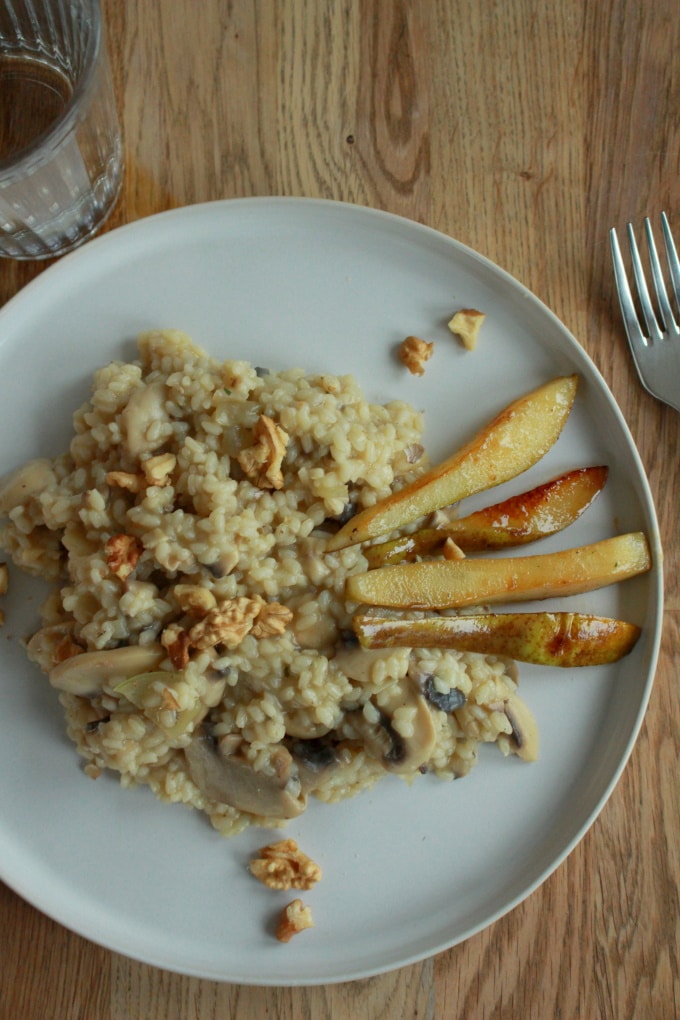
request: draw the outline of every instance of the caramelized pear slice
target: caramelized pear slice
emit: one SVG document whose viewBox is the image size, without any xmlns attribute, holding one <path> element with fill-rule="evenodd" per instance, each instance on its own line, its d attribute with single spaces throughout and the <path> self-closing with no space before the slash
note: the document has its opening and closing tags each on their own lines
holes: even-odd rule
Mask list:
<svg viewBox="0 0 680 1020">
<path fill-rule="evenodd" d="M 646 537 L 640 532 L 617 536 L 589 545 L 541 555 L 500 558 L 467 558 L 460 560 L 435 560 L 384 567 L 348 577 L 346 584 L 346 598 L 355 602 L 401 609 L 442 609 L 501 602 L 526 601 L 579 594 L 621 581 L 651 569 L 651 559 Z"/>
<path fill-rule="evenodd" d="M 362 646 L 368 649 L 396 647 L 455 649 L 461 651 L 504 656 L 520 661 L 548 666 L 575 667 L 599 665 L 617 661 L 630 652 L 638 639 L 641 630 L 638 626 L 621 620 L 570 612 L 501 613 L 415 619 L 388 617 L 362 612 L 355 614 L 353 626 Z"/>
<path fill-rule="evenodd" d="M 608 472 L 606 465 L 575 469 L 523 493 L 438 527 L 425 528 L 410 534 L 367 548 L 364 552 L 370 567 L 383 566 L 400 562 L 412 562 L 418 556 L 438 554 L 449 537 L 466 553 L 494 550 L 526 544 L 554 534 L 570 525 L 588 508 L 605 484 Z"/>
<path fill-rule="evenodd" d="M 412 483 L 352 517 L 328 542 L 327 549 L 333 551 L 386 534 L 437 509 L 459 501 L 463 498 L 498 485 L 518 475 L 532 466 L 553 446 L 560 434 L 572 407 L 579 377 L 558 377 L 516 400 L 503 410 L 466 445 L 442 463 L 423 474 Z"/>
</svg>

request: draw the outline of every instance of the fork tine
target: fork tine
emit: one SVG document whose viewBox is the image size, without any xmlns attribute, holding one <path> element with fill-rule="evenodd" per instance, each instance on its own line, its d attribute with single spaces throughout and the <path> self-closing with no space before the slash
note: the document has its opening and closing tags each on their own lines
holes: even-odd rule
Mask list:
<svg viewBox="0 0 680 1020">
<path fill-rule="evenodd" d="M 663 234 L 670 274 L 671 282 L 677 307 L 680 312 L 680 262 L 674 241 L 666 214 L 662 211 L 661 218 L 662 230 Z"/>
<path fill-rule="evenodd" d="M 650 220 L 646 217 L 644 223 L 654 285 L 662 321 L 667 332 L 678 332 L 671 306 L 669 302 L 662 270 L 658 256 Z"/>
<path fill-rule="evenodd" d="M 616 230 L 614 227 L 610 229 L 610 240 L 617 292 L 626 333 L 634 356 L 637 348 L 643 348 L 647 346 L 647 342 L 641 329 L 638 319 L 623 260 Z"/>
<path fill-rule="evenodd" d="M 633 361 L 642 386 L 654 397 L 680 412 L 680 345 L 675 338 L 680 338 L 680 329 L 676 323 L 671 302 L 674 295 L 680 312 L 679 292 L 680 288 L 680 263 L 666 216 L 662 214 L 662 227 L 669 268 L 665 275 L 671 278 L 673 290 L 668 290 L 655 245 L 650 220 L 645 218 L 644 223 L 659 312 L 655 314 L 631 223 L 627 224 L 627 229 L 635 282 L 628 278 L 615 228 L 610 228 L 610 241 L 615 282 L 627 338 Z M 635 283 L 638 292 L 634 300 Z"/>
<path fill-rule="evenodd" d="M 664 339 L 654 312 L 640 256 L 632 225 L 628 223 L 627 231 L 632 260 L 633 270 L 637 287 L 640 304 L 646 324 L 648 336 L 651 340 L 659 340 Z"/>
</svg>

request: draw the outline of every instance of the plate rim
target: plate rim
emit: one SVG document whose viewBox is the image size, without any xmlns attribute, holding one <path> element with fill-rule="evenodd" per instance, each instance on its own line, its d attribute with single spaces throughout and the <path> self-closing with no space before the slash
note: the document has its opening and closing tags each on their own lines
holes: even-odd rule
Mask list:
<svg viewBox="0 0 680 1020">
<path fill-rule="evenodd" d="M 97 254 L 122 245 L 136 234 L 152 233 L 159 222 L 179 221 L 219 210 L 225 213 L 234 208 L 264 210 L 268 207 L 311 207 L 375 219 L 407 231 L 415 231 L 445 246 L 451 246 L 467 259 L 482 266 L 493 275 L 499 275 L 515 291 L 526 297 L 540 313 L 551 320 L 567 343 L 572 357 L 587 363 L 589 371 L 597 378 L 633 457 L 644 500 L 644 509 L 653 527 L 652 534 L 648 535 L 654 558 L 654 580 L 647 605 L 654 599 L 657 609 L 647 678 L 625 749 L 596 806 L 581 824 L 577 832 L 551 864 L 493 915 L 468 929 L 464 935 L 444 944 L 417 952 L 396 962 L 360 969 L 350 974 L 324 975 L 318 979 L 282 979 L 279 974 L 271 980 L 240 981 L 245 984 L 298 987 L 358 980 L 417 963 L 463 943 L 505 916 L 531 895 L 560 867 L 593 825 L 612 795 L 631 756 L 646 714 L 658 666 L 663 627 L 663 558 L 656 509 L 648 478 L 626 420 L 598 367 L 568 328 L 544 302 L 515 277 L 487 257 L 434 227 L 385 210 L 338 200 L 292 196 L 257 196 L 197 203 L 159 212 L 122 225 L 99 236 L 44 269 L 0 309 L 0 359 L 3 353 L 3 327 L 15 312 L 62 274 L 68 274 L 79 260 L 97 258 Z M 133 959 L 176 973 L 210 980 L 239 982 L 239 978 L 177 967 L 150 954 L 131 953 L 123 946 L 98 938 L 83 924 L 78 926 L 37 902 L 28 890 L 5 875 L 4 861 L 0 860 L 0 876 L 7 886 L 45 915 L 89 941 Z"/>
</svg>

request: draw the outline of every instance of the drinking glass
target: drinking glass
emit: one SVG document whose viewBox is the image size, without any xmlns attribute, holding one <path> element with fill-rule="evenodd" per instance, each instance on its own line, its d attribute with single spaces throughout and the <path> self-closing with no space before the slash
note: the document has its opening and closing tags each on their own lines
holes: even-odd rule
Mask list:
<svg viewBox="0 0 680 1020">
<path fill-rule="evenodd" d="M 122 145 L 103 30 L 100 0 L 0 0 L 0 256 L 18 259 L 42 259 L 60 255 L 89 239 L 102 225 L 115 205 L 123 175 Z"/>
</svg>

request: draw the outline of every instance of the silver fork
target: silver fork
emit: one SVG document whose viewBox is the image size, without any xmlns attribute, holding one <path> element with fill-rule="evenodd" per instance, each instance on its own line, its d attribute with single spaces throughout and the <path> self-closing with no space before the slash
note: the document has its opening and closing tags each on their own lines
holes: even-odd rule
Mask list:
<svg viewBox="0 0 680 1020">
<path fill-rule="evenodd" d="M 645 389 L 656 398 L 680 411 L 680 329 L 676 316 L 680 311 L 680 263 L 666 214 L 661 213 L 661 223 L 671 288 L 675 303 L 675 311 L 671 305 L 649 218 L 645 218 L 644 225 L 652 278 L 657 301 L 658 315 L 652 303 L 632 225 L 628 223 L 627 230 L 637 294 L 644 322 L 644 331 L 640 323 L 626 273 L 616 230 L 609 230 L 616 285 L 627 338 L 640 381 Z"/>
</svg>

